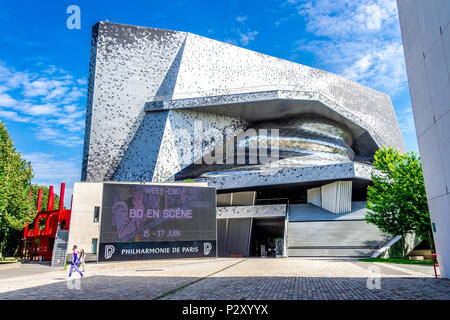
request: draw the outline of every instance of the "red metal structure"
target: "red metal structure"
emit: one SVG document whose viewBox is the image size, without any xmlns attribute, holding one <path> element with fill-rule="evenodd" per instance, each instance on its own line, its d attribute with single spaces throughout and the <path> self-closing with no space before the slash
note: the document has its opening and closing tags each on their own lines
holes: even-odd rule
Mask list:
<svg viewBox="0 0 450 320">
<path fill-rule="evenodd" d="M 33 223 L 26 225 L 24 232 L 21 251 L 21 257 L 33 261 L 50 261 L 52 258 L 53 247 L 59 224 L 61 230 L 68 230 L 70 226 L 71 207 L 69 210 L 64 209 L 64 201 L 65 183 L 61 183 L 61 187 L 59 209 L 53 211 L 54 199 L 53 186 L 50 186 L 49 191 L 48 203 L 47 210 L 41 212 L 42 189 L 39 189 L 37 208 L 37 214 Z M 31 197 L 31 190 L 30 192 L 30 199 Z"/>
<path fill-rule="evenodd" d="M 432 258 L 434 270 L 436 280 L 438 277 L 436 267 L 440 267 L 439 266 L 437 258 L 437 254 L 432 254 Z"/>
</svg>

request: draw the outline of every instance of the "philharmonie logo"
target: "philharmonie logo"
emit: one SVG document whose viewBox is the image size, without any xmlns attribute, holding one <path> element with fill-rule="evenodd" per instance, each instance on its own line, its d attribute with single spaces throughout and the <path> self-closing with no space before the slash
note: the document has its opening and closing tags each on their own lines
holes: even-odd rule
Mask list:
<svg viewBox="0 0 450 320">
<path fill-rule="evenodd" d="M 115 251 L 115 247 L 111 245 L 105 245 L 105 259 L 108 259 L 112 257 L 112 256 Z"/>
<path fill-rule="evenodd" d="M 211 243 L 207 242 L 205 243 L 204 244 L 204 255 L 208 255 L 210 252 L 212 248 L 212 247 Z"/>
</svg>

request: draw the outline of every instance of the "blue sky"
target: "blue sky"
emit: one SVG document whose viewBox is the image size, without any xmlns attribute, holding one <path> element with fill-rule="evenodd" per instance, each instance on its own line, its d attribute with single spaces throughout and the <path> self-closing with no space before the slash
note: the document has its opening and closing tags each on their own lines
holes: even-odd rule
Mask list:
<svg viewBox="0 0 450 320">
<path fill-rule="evenodd" d="M 22 1 L 2 1 L 0 14 L 0 120 L 5 123 L 18 151 L 32 164 L 35 176 L 33 182 L 48 185 L 54 185 L 59 193 L 59 182 L 67 182 L 67 202 L 70 198 L 73 182 L 80 180 L 91 32 L 91 26 L 100 20 L 190 32 L 284 59 L 333 72 L 390 95 L 398 118 L 408 151 L 418 151 L 406 73 L 396 4 L 396 0 L 325 0 L 303 1 L 294 0 L 220 1 L 77 1 Z M 78 5 L 81 10 L 81 29 L 67 29 L 66 22 L 68 16 L 67 7 L 72 4 Z"/>
</svg>

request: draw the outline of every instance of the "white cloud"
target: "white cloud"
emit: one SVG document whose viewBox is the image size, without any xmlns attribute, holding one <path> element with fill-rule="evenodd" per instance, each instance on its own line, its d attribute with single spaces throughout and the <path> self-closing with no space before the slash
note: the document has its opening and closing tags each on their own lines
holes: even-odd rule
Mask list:
<svg viewBox="0 0 450 320">
<path fill-rule="evenodd" d="M 69 147 L 79 146 L 83 144 L 83 138 L 78 135 L 68 135 L 67 132 L 48 126 L 48 124 L 44 124 L 46 125 L 41 125 L 35 128 L 35 139 L 43 141 L 48 141 L 54 144 Z M 77 127 L 77 131 L 81 128 Z"/>
<path fill-rule="evenodd" d="M 78 85 L 85 85 L 87 84 L 87 80 L 84 78 L 79 79 L 75 80 L 77 81 Z"/>
<path fill-rule="evenodd" d="M 392 95 L 402 92 L 407 88 L 406 73 L 396 4 L 395 0 L 359 0 L 349 1 L 316 0 L 305 2 L 292 2 L 299 15 L 306 17 L 306 30 L 320 39 L 307 42 L 303 40 L 298 41 L 294 51 L 305 51 L 312 52 L 321 66 L 352 80 L 359 82 L 365 85 Z"/>
<path fill-rule="evenodd" d="M 80 105 L 85 103 L 86 90 L 83 86 L 87 81 L 83 78 L 75 80 L 73 76 L 69 74 L 63 69 L 50 65 L 40 71 L 32 72 L 17 71 L 0 61 L 0 106 L 9 110 L 0 109 L 0 119 L 17 122 L 28 122 L 32 124 L 31 130 L 35 131 L 36 139 L 67 147 L 80 146 L 83 141 L 85 108 Z"/>
<path fill-rule="evenodd" d="M 60 98 L 65 95 L 65 93 L 70 89 L 67 87 L 57 87 L 47 94 L 49 95 L 46 96 L 46 100 L 51 100 L 56 98 Z"/>
<path fill-rule="evenodd" d="M 32 97 L 45 95 L 49 92 L 48 91 L 51 86 L 47 81 L 43 80 L 37 80 L 30 83 L 27 82 L 23 84 L 25 87 L 23 93 L 26 97 Z"/>
<path fill-rule="evenodd" d="M 75 180 L 80 178 L 80 171 L 78 165 L 73 162 L 68 161 L 64 160 L 57 160 L 52 156 L 46 153 L 37 152 L 37 153 L 22 154 L 26 160 L 31 162 L 33 170 L 35 177 L 39 177 L 39 181 L 48 182 L 56 179 L 56 181 Z"/>
<path fill-rule="evenodd" d="M 69 105 L 65 105 L 63 108 L 65 112 L 70 114 L 71 113 L 75 112 L 77 109 L 77 105 L 73 104 Z"/>
<path fill-rule="evenodd" d="M 1 94 L 0 95 L 0 107 L 12 107 L 16 105 L 17 104 L 17 100 L 16 100 L 9 95 L 5 93 Z"/>
<path fill-rule="evenodd" d="M 62 81 L 53 79 L 45 78 L 41 78 L 31 82 L 25 81 L 23 82 L 24 88 L 23 94 L 27 97 L 45 96 L 45 99 L 50 99 L 53 97 L 49 97 L 51 91 L 58 90 L 62 90 L 66 91 L 70 88 L 64 86 L 72 85 L 73 81 L 67 79 Z"/>
<path fill-rule="evenodd" d="M 258 34 L 258 31 L 246 31 L 248 32 L 244 33 L 239 32 L 240 38 L 239 40 L 242 45 L 246 46 L 250 43 L 249 42 L 254 40 L 256 35 Z"/>
<path fill-rule="evenodd" d="M 53 65 L 48 65 L 47 69 L 46 69 L 41 72 L 52 75 L 53 74 L 67 74 L 67 72 L 63 69 L 57 67 Z"/>
<path fill-rule="evenodd" d="M 85 78 L 76 79 L 64 70 L 53 65 L 45 66 L 41 63 L 36 66 L 43 69 L 32 72 L 18 71 L 0 61 L 0 120 L 24 123 L 29 123 L 30 138 L 38 141 L 43 141 L 60 146 L 70 148 L 70 154 L 76 147 L 78 151 L 83 143 L 85 107 L 86 91 L 84 87 L 87 83 Z M 36 153 L 23 153 L 24 158 L 31 162 L 34 175 L 33 183 L 55 187 L 55 192 L 59 193 L 60 182 L 66 182 L 66 207 L 70 206 L 70 198 L 73 188 L 73 182 L 80 180 L 80 171 L 81 160 L 68 158 L 60 159 L 49 153 L 34 152 Z"/>
<path fill-rule="evenodd" d="M 57 130 L 50 127 L 40 127 L 39 130 L 40 135 L 36 137 L 40 140 L 55 139 L 59 138 L 60 134 L 61 133 Z"/>
<path fill-rule="evenodd" d="M 248 16 L 240 16 L 236 17 L 236 21 L 241 25 L 237 28 L 233 28 L 230 30 L 234 33 L 238 33 L 237 34 L 239 38 L 238 39 L 228 38 L 223 41 L 225 42 L 233 45 L 237 45 L 240 44 L 243 46 L 247 46 L 250 42 L 254 40 L 256 36 L 259 32 L 255 30 L 251 30 L 251 29 L 247 27 L 247 24 Z M 246 29 L 245 30 L 247 31 L 240 31 L 242 30 Z"/>
<path fill-rule="evenodd" d="M 238 44 L 237 40 L 229 38 L 228 38 L 224 40 L 224 42 L 229 44 L 237 46 Z"/>
<path fill-rule="evenodd" d="M 345 37 L 356 34 L 361 35 L 369 33 L 373 34 L 383 26 L 383 33 L 391 34 L 396 32 L 396 28 L 395 24 L 398 24 L 397 11 L 395 0 L 355 0 L 351 1 L 321 0 L 315 0 L 296 5 L 297 12 L 306 18 L 308 31 L 320 36 L 339 37 Z"/>
<path fill-rule="evenodd" d="M 248 18 L 247 16 L 239 16 L 236 18 L 236 22 L 237 21 L 241 23 L 245 22 Z"/>
<path fill-rule="evenodd" d="M 20 87 L 23 84 L 28 82 L 29 80 L 29 75 L 25 73 L 19 72 L 15 72 L 10 75 L 6 82 L 6 85 L 13 89 L 16 88 Z"/>
<path fill-rule="evenodd" d="M 412 134 L 416 132 L 415 129 L 415 124 L 412 109 L 413 108 L 409 107 L 397 113 L 397 116 L 399 124 L 401 131 L 405 134 Z"/>
<path fill-rule="evenodd" d="M 58 159 L 54 156 L 48 154 L 46 153 L 37 152 L 33 153 L 26 153 L 21 155 L 32 164 L 34 177 L 32 181 L 34 183 L 48 186 L 53 185 L 57 194 L 60 192 L 60 182 L 66 182 L 65 204 L 66 208 L 70 206 L 70 200 L 73 189 L 73 183 L 80 180 L 80 176 L 81 172 L 80 167 L 80 160 L 76 159 Z"/>
<path fill-rule="evenodd" d="M 36 116 L 45 115 L 51 115 L 57 112 L 57 107 L 53 104 L 51 104 L 47 103 L 49 104 L 35 105 L 30 105 L 29 107 L 22 111 L 25 113 Z"/>
<path fill-rule="evenodd" d="M 367 16 L 367 20 L 366 25 L 368 30 L 380 30 L 381 28 L 381 11 L 379 6 L 375 4 L 366 7 L 365 9 Z"/>
<path fill-rule="evenodd" d="M 0 120 L 3 119 L 12 120 L 10 121 L 19 122 L 24 122 L 22 123 L 31 122 L 32 120 L 32 118 L 23 117 L 19 115 L 18 114 L 17 112 L 13 111 L 1 110 L 0 108 Z"/>
<path fill-rule="evenodd" d="M 86 91 L 81 89 L 77 87 L 72 87 L 71 91 L 67 94 L 65 95 L 63 100 L 61 102 L 65 104 L 70 103 L 77 100 L 85 95 Z"/>
<path fill-rule="evenodd" d="M 275 26 L 278 27 L 279 27 L 282 22 L 285 22 L 289 20 L 293 17 L 296 16 L 296 13 L 291 13 L 291 14 L 285 17 L 283 17 L 279 19 L 275 22 Z"/>
</svg>

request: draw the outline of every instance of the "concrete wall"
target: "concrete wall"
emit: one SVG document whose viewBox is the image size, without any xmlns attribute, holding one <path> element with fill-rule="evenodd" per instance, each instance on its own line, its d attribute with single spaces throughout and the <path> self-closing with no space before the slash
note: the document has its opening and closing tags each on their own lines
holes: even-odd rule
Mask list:
<svg viewBox="0 0 450 320">
<path fill-rule="evenodd" d="M 252 191 L 246 191 L 242 192 L 236 192 L 220 194 L 217 194 L 217 205 L 218 207 L 225 206 L 248 206 L 248 205 L 252 206 L 255 204 L 256 196 L 256 192 Z"/>
<path fill-rule="evenodd" d="M 319 207 L 321 207 L 321 189 L 319 186 L 318 188 L 314 188 L 310 189 L 307 190 L 307 203 L 310 203 L 315 205 Z"/>
<path fill-rule="evenodd" d="M 231 206 L 232 204 L 232 197 L 233 193 L 227 193 L 223 194 L 217 194 L 216 197 L 217 206 Z"/>
<path fill-rule="evenodd" d="M 240 218 L 236 219 L 227 219 L 226 236 L 226 241 L 225 256 L 240 256 L 244 257 L 249 256 L 250 252 L 250 245 L 252 225 L 253 218 Z"/>
<path fill-rule="evenodd" d="M 388 241 L 390 236 L 383 234 L 375 225 L 366 223 L 364 220 L 334 220 L 330 221 L 289 222 L 288 231 L 289 236 L 288 241 L 288 256 L 371 256 L 374 250 Z"/>
<path fill-rule="evenodd" d="M 399 237 L 395 237 L 387 244 L 376 253 L 372 255 L 372 258 L 403 258 L 403 243 L 401 239 L 395 240 Z M 417 246 L 423 241 L 413 233 L 411 233 L 406 235 L 405 240 L 406 251 L 408 255 Z"/>
<path fill-rule="evenodd" d="M 101 208 L 103 188 L 103 183 L 81 183 L 77 182 L 74 184 L 72 208 L 68 246 L 68 253 L 71 252 L 73 245 L 77 245 L 79 249 L 84 249 L 85 253 L 92 253 L 92 239 L 96 238 L 99 244 L 100 220 L 94 223 L 94 208 L 97 206 Z"/>
<path fill-rule="evenodd" d="M 449 212 L 450 204 L 450 104 L 450 1 L 444 0 L 425 1 L 421 0 L 397 0 L 411 99 L 420 154 L 422 160 L 424 177 L 432 223 L 437 227 L 434 235 L 439 261 L 441 276 L 450 278 L 450 216 Z"/>
<path fill-rule="evenodd" d="M 246 206 L 237 206 L 221 207 L 217 207 L 217 219 L 240 218 L 259 218 L 282 217 L 286 216 L 286 204 L 275 204 L 273 205 L 268 205 Z"/>
<path fill-rule="evenodd" d="M 200 178 L 195 180 L 201 182 L 207 182 L 209 187 L 214 187 L 219 190 L 224 190 L 233 189 L 241 187 L 252 187 L 272 185 L 277 185 L 308 182 L 313 181 L 317 181 L 353 179 L 371 180 L 372 166 L 355 162 L 347 162 L 335 164 L 321 165 L 306 167 L 279 169 L 276 168 L 272 171 L 268 172 L 250 171 L 238 174 L 226 175 L 221 175 L 209 178 Z"/>
</svg>

